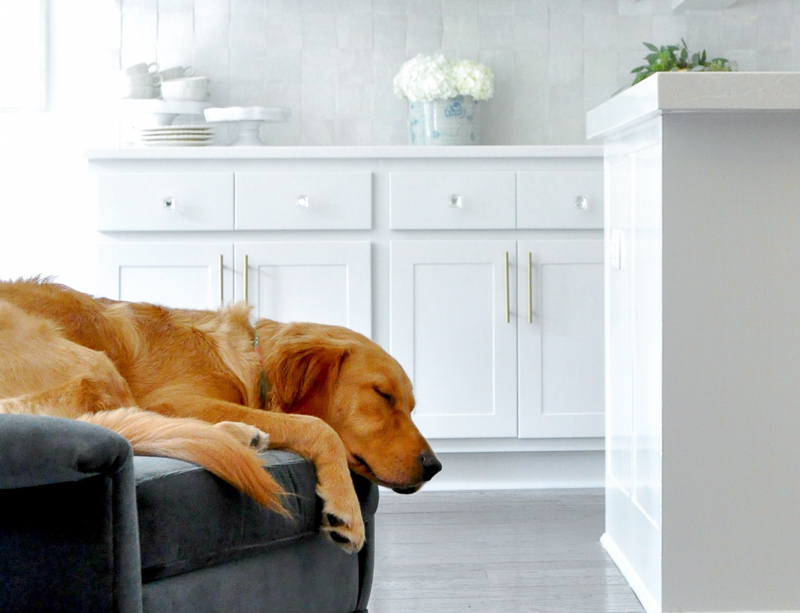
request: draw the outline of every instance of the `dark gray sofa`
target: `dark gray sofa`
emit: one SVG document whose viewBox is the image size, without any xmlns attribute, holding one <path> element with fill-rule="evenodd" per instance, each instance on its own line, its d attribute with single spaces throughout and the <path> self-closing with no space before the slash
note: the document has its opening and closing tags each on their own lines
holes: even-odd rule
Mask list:
<svg viewBox="0 0 800 613">
<path fill-rule="evenodd" d="M 72 420 L 40 416 L 0 415 L 0 610 L 4 612 L 192 612 L 349 613 L 366 610 L 371 587 L 374 556 L 374 516 L 378 502 L 377 486 L 360 477 L 353 475 L 367 529 L 367 543 L 358 555 L 349 555 L 318 535 L 321 504 L 315 493 L 314 466 L 295 454 L 275 451 L 266 452 L 267 468 L 291 495 L 286 499 L 295 519 L 291 522 L 263 508 L 235 489 L 194 464 L 172 459 L 133 456 L 128 441 L 105 428 Z"/>
</svg>

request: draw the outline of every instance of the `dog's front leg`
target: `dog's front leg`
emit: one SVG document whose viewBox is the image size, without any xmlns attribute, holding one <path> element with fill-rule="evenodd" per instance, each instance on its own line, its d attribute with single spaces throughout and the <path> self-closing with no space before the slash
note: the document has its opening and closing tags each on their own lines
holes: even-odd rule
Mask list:
<svg viewBox="0 0 800 613">
<path fill-rule="evenodd" d="M 227 421 L 242 422 L 256 427 L 269 434 L 269 447 L 296 452 L 312 462 L 315 466 L 317 477 L 317 493 L 323 502 L 322 519 L 322 530 L 327 537 L 348 552 L 355 552 L 361 549 L 365 538 L 363 521 L 347 463 L 347 455 L 344 445 L 336 432 L 324 421 L 313 416 L 279 413 L 253 409 L 229 402 L 181 394 L 166 401 L 153 399 L 145 408 L 159 413 L 179 417 L 192 417 L 213 423 Z"/>
</svg>

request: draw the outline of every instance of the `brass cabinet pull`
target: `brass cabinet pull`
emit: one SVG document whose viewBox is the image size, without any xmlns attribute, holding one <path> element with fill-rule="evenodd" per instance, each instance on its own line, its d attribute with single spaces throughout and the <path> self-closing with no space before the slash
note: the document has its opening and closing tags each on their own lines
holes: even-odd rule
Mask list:
<svg viewBox="0 0 800 613">
<path fill-rule="evenodd" d="M 249 305 L 249 264 L 248 255 L 244 255 L 243 272 L 244 298 L 244 302 Z"/>
<path fill-rule="evenodd" d="M 528 251 L 527 260 L 528 291 L 528 322 L 533 324 L 533 294 L 532 253 Z"/>
<path fill-rule="evenodd" d="M 224 305 L 224 256 L 221 254 L 219 257 L 219 285 L 220 289 L 219 293 L 220 305 L 221 309 Z"/>
<path fill-rule="evenodd" d="M 506 323 L 510 323 L 510 290 L 509 267 L 509 253 L 507 250 L 504 257 L 505 263 L 505 319 Z"/>
</svg>

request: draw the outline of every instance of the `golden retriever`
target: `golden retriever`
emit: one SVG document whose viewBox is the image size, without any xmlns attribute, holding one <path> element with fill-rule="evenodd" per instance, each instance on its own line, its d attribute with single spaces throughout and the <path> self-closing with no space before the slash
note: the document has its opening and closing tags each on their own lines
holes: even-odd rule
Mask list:
<svg viewBox="0 0 800 613">
<path fill-rule="evenodd" d="M 0 413 L 29 413 L 75 418 L 105 426 L 129 439 L 136 454 L 174 457 L 198 463 L 269 508 L 283 512 L 280 487 L 263 468 L 256 452 L 267 447 L 295 451 L 314 463 L 318 481 L 317 492 L 323 501 L 322 532 L 346 551 L 358 551 L 364 543 L 364 527 L 349 470 L 404 494 L 416 491 L 442 468 L 440 463 L 410 418 L 414 405 L 411 383 L 399 364 L 371 340 L 346 328 L 308 323 L 284 324 L 264 319 L 251 326 L 249 306 L 240 303 L 217 311 L 169 309 L 154 305 L 97 299 L 53 282 L 37 280 L 0 282 Z"/>
</svg>

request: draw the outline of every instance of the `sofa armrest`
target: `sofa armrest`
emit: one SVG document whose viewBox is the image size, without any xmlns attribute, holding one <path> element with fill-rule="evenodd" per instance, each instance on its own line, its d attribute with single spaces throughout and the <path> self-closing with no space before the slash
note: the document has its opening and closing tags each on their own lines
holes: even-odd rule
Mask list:
<svg viewBox="0 0 800 613">
<path fill-rule="evenodd" d="M 133 453 L 127 440 L 105 428 L 71 419 L 29 415 L 0 415 L 0 489 L 12 489 L 78 481 L 97 474 L 114 475 Z"/>
<path fill-rule="evenodd" d="M 376 550 L 375 549 L 375 514 L 377 510 L 379 501 L 379 487 L 362 476 L 352 473 L 353 480 L 355 489 L 361 504 L 362 515 L 365 523 L 366 539 L 365 545 L 359 553 L 359 594 L 355 612 L 366 612 L 372 588 Z"/>
<path fill-rule="evenodd" d="M 141 583 L 136 500 L 131 446 L 123 437 L 102 427 L 73 420 L 52 417 L 23 415 L 0 415 L 0 552 L 0 576 L 3 580 L 0 590 L 0 611 L 141 611 Z"/>
</svg>

